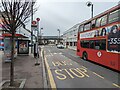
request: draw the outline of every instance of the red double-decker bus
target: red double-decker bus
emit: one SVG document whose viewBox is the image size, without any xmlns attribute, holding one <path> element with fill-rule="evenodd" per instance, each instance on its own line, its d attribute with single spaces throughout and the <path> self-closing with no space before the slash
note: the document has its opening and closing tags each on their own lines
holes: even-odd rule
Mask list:
<svg viewBox="0 0 120 90">
<path fill-rule="evenodd" d="M 81 57 L 86 60 L 90 60 L 94 62 L 98 63 L 105 66 L 109 67 L 118 71 L 120 71 L 120 4 L 116 6 L 94 17 L 81 23 L 79 27 L 78 33 L 77 48 L 77 55 Z"/>
</svg>

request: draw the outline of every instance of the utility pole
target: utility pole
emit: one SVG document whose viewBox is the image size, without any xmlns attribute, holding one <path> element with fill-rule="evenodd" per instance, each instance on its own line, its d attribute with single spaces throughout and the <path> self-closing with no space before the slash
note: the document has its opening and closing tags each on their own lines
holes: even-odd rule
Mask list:
<svg viewBox="0 0 120 90">
<path fill-rule="evenodd" d="M 43 30 L 43 28 L 40 28 L 40 44 L 42 44 L 42 35 L 41 30 Z"/>
<path fill-rule="evenodd" d="M 31 53 L 33 53 L 33 32 L 32 27 L 31 29 Z M 31 28 L 32 26 L 33 16 L 33 0 L 32 0 L 31 12 Z"/>
<path fill-rule="evenodd" d="M 37 51 L 35 52 L 37 52 L 37 56 L 35 65 L 40 65 L 39 61 L 38 63 L 39 54 L 39 50 L 38 47 L 39 49 L 38 44 L 38 40 L 39 36 L 38 38 L 39 34 L 39 24 L 40 18 L 35 19 L 37 20 L 37 30 L 36 43 L 36 47 Z"/>
<path fill-rule="evenodd" d="M 59 39 L 58 43 L 60 44 L 60 29 L 57 29 L 58 32 L 59 30 Z"/>
<path fill-rule="evenodd" d="M 89 1 L 89 2 L 86 3 L 86 4 L 89 8 L 91 5 L 91 18 L 93 18 L 93 3 Z"/>
</svg>

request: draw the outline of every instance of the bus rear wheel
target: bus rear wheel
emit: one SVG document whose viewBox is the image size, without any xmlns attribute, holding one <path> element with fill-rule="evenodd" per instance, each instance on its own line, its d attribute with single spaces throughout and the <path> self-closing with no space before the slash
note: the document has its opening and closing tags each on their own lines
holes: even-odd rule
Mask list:
<svg viewBox="0 0 120 90">
<path fill-rule="evenodd" d="M 85 60 L 89 59 L 88 58 L 88 56 L 86 52 L 83 52 L 82 58 Z"/>
</svg>

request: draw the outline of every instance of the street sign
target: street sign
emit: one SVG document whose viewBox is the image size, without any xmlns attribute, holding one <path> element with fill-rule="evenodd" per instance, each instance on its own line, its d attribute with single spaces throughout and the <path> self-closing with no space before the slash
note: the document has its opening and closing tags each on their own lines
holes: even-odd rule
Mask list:
<svg viewBox="0 0 120 90">
<path fill-rule="evenodd" d="M 37 27 L 37 22 L 36 21 L 32 21 L 32 23 L 31 27 Z"/>
<path fill-rule="evenodd" d="M 38 21 L 40 21 L 40 18 L 35 19 Z"/>
</svg>

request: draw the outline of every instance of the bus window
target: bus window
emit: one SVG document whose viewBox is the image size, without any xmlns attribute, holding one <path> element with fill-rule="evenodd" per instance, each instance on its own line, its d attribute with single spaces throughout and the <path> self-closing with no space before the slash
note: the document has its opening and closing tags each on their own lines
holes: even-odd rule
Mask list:
<svg viewBox="0 0 120 90">
<path fill-rule="evenodd" d="M 99 50 L 100 48 L 100 40 L 95 40 L 95 49 Z"/>
<path fill-rule="evenodd" d="M 89 41 L 81 41 L 81 47 L 85 48 L 89 48 Z"/>
<path fill-rule="evenodd" d="M 91 23 L 92 27 L 91 25 L 91 29 L 94 28 L 95 28 L 95 20 L 92 20 Z"/>
<path fill-rule="evenodd" d="M 107 15 L 106 15 L 102 17 L 101 18 L 101 26 L 108 24 L 107 23 Z"/>
<path fill-rule="evenodd" d="M 90 42 L 90 48 L 93 49 L 94 49 L 94 40 L 90 40 L 89 44 Z"/>
<path fill-rule="evenodd" d="M 105 40 L 101 40 L 100 45 L 100 50 L 106 50 L 106 40 L 104 39 Z"/>
<path fill-rule="evenodd" d="M 118 10 L 116 10 L 112 12 L 109 14 L 109 18 L 108 22 L 111 23 L 118 21 L 119 21 L 119 15 L 118 14 L 120 13 L 120 9 Z"/>
<path fill-rule="evenodd" d="M 98 18 L 96 21 L 96 26 L 95 24 L 96 27 L 100 27 L 101 18 Z"/>
<path fill-rule="evenodd" d="M 90 30 L 91 23 L 90 22 L 84 25 L 84 31 L 89 30 Z"/>
</svg>

